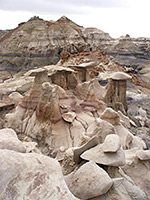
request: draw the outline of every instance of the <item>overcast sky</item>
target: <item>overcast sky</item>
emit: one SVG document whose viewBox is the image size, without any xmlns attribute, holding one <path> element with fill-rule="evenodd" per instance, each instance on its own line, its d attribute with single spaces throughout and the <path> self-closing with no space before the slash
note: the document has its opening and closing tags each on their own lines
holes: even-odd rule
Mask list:
<svg viewBox="0 0 150 200">
<path fill-rule="evenodd" d="M 128 34 L 132 37 L 150 37 L 150 31 L 149 22 L 150 16 L 149 12 L 150 8 L 150 0 L 0 0 L 0 29 L 11 29 L 16 27 L 20 23 L 28 20 L 35 15 L 40 17 L 46 20 L 56 20 L 65 15 L 76 23 L 85 27 L 95 27 L 100 29 L 110 34 L 110 36 L 116 38 Z"/>
</svg>

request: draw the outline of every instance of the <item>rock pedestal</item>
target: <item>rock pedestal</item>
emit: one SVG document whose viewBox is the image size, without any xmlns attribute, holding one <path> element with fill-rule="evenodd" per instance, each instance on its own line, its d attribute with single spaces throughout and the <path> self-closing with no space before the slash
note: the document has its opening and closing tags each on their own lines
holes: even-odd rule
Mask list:
<svg viewBox="0 0 150 200">
<path fill-rule="evenodd" d="M 116 110 L 123 110 L 123 108 L 127 111 L 127 107 L 126 94 L 126 87 L 127 89 L 126 81 L 131 78 L 129 75 L 122 72 L 116 72 L 112 74 L 109 81 L 106 94 L 104 99 L 108 106 L 110 106 Z M 123 107 L 122 106 L 123 104 Z"/>
</svg>

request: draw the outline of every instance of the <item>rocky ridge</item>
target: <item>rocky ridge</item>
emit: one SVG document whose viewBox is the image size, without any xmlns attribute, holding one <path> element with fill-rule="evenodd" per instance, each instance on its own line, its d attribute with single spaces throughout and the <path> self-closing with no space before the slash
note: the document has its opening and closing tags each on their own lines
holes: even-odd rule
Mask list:
<svg viewBox="0 0 150 200">
<path fill-rule="evenodd" d="M 59 61 L 61 52 L 66 51 L 73 54 L 78 53 L 84 51 L 93 51 L 100 50 L 107 51 L 108 55 L 113 56 L 113 60 L 117 63 L 130 68 L 128 69 L 134 73 L 139 74 L 144 80 L 149 81 L 149 66 L 150 62 L 149 58 L 149 54 L 150 38 L 132 38 L 128 35 L 115 39 L 110 37 L 109 34 L 102 31 L 96 28 L 85 28 L 76 24 L 66 17 L 64 16 L 56 21 L 45 21 L 37 17 L 32 17 L 29 21 L 25 22 L 19 24 L 17 28 L 7 31 L 0 31 L 0 70 L 4 78 L 9 77 L 8 70 L 11 74 L 15 72 L 22 70 L 27 70 L 36 67 L 40 67 L 46 65 L 55 64 Z M 3 72 L 7 69 L 7 74 Z"/>
</svg>

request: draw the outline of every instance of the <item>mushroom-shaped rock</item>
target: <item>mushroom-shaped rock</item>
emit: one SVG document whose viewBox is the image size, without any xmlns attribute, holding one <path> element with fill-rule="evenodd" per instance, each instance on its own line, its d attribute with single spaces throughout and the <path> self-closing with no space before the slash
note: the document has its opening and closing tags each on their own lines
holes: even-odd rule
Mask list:
<svg viewBox="0 0 150 200">
<path fill-rule="evenodd" d="M 114 134 L 110 134 L 108 135 L 107 135 L 104 141 L 103 146 L 103 152 L 107 153 L 108 152 L 116 152 L 120 149 L 121 145 L 120 140 L 118 135 Z"/>
<path fill-rule="evenodd" d="M 113 125 L 115 125 L 119 124 L 120 120 L 120 118 L 117 112 L 115 111 L 111 108 L 106 108 L 102 114 L 101 114 L 100 118 L 107 121 Z"/>
<path fill-rule="evenodd" d="M 28 199 L 53 200 L 78 200 L 71 193 L 68 188 L 64 180 L 59 163 L 54 159 L 43 155 L 32 153 L 19 153 L 14 151 L 6 150 L 0 150 L 0 183 L 1 181 L 0 188 L 0 199 L 7 200 L 14 199 L 18 200 L 24 199 Z"/>
<path fill-rule="evenodd" d="M 150 160 L 150 150 L 137 150 L 136 155 L 140 160 Z"/>
<path fill-rule="evenodd" d="M 77 80 L 75 74 L 74 75 L 74 70 L 66 67 L 58 66 L 54 65 L 51 65 L 43 67 L 48 70 L 48 76 L 50 81 L 54 84 L 58 85 L 63 88 L 66 89 L 75 89 L 77 84 Z"/>
<path fill-rule="evenodd" d="M 83 199 L 88 199 L 96 197 L 106 193 L 112 186 L 113 185 L 113 181 L 112 180 L 109 176 L 104 170 L 94 163 L 94 162 L 91 161 L 83 165 L 75 172 L 67 177 L 66 180 L 68 186 L 71 192 L 77 197 Z"/>
<path fill-rule="evenodd" d="M 97 163 L 98 164 L 106 165 L 109 166 L 113 166 L 118 167 L 116 166 L 121 166 L 125 165 L 125 154 L 123 150 L 121 149 L 120 148 L 117 152 L 113 153 L 111 152 L 105 153 L 103 151 L 103 144 L 99 144 L 99 145 L 84 152 L 81 156 L 82 159 L 90 161 L 91 160 Z"/>
<path fill-rule="evenodd" d="M 122 72 L 115 72 L 111 74 L 110 78 L 114 80 L 126 80 L 131 79 L 131 76 L 126 73 Z"/>
<path fill-rule="evenodd" d="M 127 86 L 126 85 L 126 81 L 131 78 L 128 74 L 121 72 L 116 72 L 112 74 L 111 74 L 108 85 L 106 94 L 104 98 L 104 99 L 108 106 L 112 107 L 116 110 L 122 110 L 123 112 L 127 111 L 126 91 Z"/>
<path fill-rule="evenodd" d="M 26 75 L 24 76 L 35 76 L 39 73 L 45 72 L 47 70 L 43 68 L 37 68 L 39 69 L 34 69 L 30 70 L 24 74 Z"/>
</svg>

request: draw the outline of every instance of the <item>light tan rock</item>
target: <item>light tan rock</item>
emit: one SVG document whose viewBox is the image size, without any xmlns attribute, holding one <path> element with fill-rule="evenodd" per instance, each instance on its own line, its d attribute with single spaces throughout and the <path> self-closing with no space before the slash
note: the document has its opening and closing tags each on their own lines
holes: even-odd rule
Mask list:
<svg viewBox="0 0 150 200">
<path fill-rule="evenodd" d="M 51 135 L 48 136 L 46 140 L 46 142 L 49 146 L 51 150 L 52 155 L 58 154 L 56 153 L 61 149 L 59 148 L 63 147 L 64 151 L 71 147 L 72 147 L 72 141 L 69 128 L 69 124 L 64 122 L 63 120 L 60 121 L 54 124 L 52 124 L 51 129 L 52 127 L 51 131 Z M 64 157 L 62 154 L 62 158 Z M 61 159 L 60 156 L 59 159 Z"/>
<path fill-rule="evenodd" d="M 124 195 L 126 198 L 127 200 L 128 196 L 132 199 L 131 200 L 133 199 L 136 200 L 148 200 L 146 193 L 139 187 L 134 183 L 131 182 L 126 179 L 125 178 L 122 184 L 122 186 L 121 184 L 119 188 L 118 186 L 118 190 L 124 194 L 126 195 Z M 127 191 L 127 193 L 125 192 L 123 191 Z"/>
<path fill-rule="evenodd" d="M 146 147 L 147 149 L 146 144 L 143 139 L 137 136 L 133 136 L 132 143 L 130 145 L 131 150 L 133 148 L 137 148 L 143 150 L 141 149 L 146 149 Z"/>
<path fill-rule="evenodd" d="M 133 138 L 133 134 L 127 129 L 122 125 L 121 124 L 119 125 L 115 125 L 114 127 L 115 133 L 119 136 L 121 144 L 123 149 L 128 149 L 130 146 L 132 142 Z"/>
<path fill-rule="evenodd" d="M 103 143 L 105 138 L 108 134 L 113 134 L 115 132 L 114 128 L 112 124 L 106 121 L 99 118 L 95 118 L 97 119 L 90 125 L 89 125 L 85 134 L 86 136 L 91 137 L 95 136 L 98 137 L 99 143 Z"/>
<path fill-rule="evenodd" d="M 132 150 L 127 150 L 125 151 L 126 159 L 126 165 L 122 167 L 122 169 L 125 173 L 126 174 L 133 180 L 138 187 L 140 187 L 147 195 L 149 200 L 150 196 L 150 186 L 149 188 L 150 182 L 150 161 L 148 160 L 140 160 L 137 156 L 137 151 L 138 153 L 139 149 L 130 149 Z M 142 159 L 142 156 L 141 157 Z"/>
<path fill-rule="evenodd" d="M 34 69 L 30 70 L 23 75 L 27 76 L 36 76 L 36 75 L 46 71 L 46 69 L 42 68 L 37 68 L 39 69 Z"/>
<path fill-rule="evenodd" d="M 118 135 L 114 134 L 111 134 L 107 135 L 104 141 L 103 145 L 102 149 L 103 147 L 103 152 L 105 153 L 109 152 L 107 153 L 111 152 L 110 153 L 116 152 L 120 149 L 121 145 L 120 140 Z"/>
<path fill-rule="evenodd" d="M 26 111 L 26 109 L 25 109 L 19 105 L 18 104 L 14 112 L 15 113 L 9 113 L 5 115 L 5 119 L 7 126 L 7 127 L 11 127 L 12 128 L 17 132 L 21 132 L 22 130 L 22 121 Z"/>
<path fill-rule="evenodd" d="M 120 119 L 121 123 L 127 128 L 130 128 L 130 119 L 126 116 L 119 110 L 118 112 Z"/>
<path fill-rule="evenodd" d="M 146 111 L 142 108 L 141 107 L 138 109 L 138 113 L 142 118 L 147 119 L 147 115 Z"/>
<path fill-rule="evenodd" d="M 1 93 L 10 92 L 15 91 L 22 87 L 26 85 L 29 85 L 29 87 L 28 87 L 29 89 L 32 84 L 34 80 L 33 77 L 26 77 L 22 76 L 24 77 L 12 78 L 9 79 L 3 83 L 0 83 Z"/>
<path fill-rule="evenodd" d="M 126 80 L 131 79 L 131 76 L 126 73 L 122 72 L 115 72 L 111 74 L 110 78 L 112 78 L 114 80 Z"/>
<path fill-rule="evenodd" d="M 25 149 L 26 149 L 26 153 L 32 153 L 30 152 L 35 153 L 40 153 L 40 152 L 36 146 L 37 146 L 37 143 L 35 142 L 27 142 L 23 141 L 22 144 Z"/>
<path fill-rule="evenodd" d="M 18 138 L 14 130 L 9 128 L 4 128 L 6 129 L 1 129 L 0 132 L 0 149 L 6 149 L 13 150 L 19 152 L 24 152 L 24 153 L 26 152 L 26 148 L 25 147 L 22 143 Z"/>
<path fill-rule="evenodd" d="M 37 154 L 31 153 L 19 153 L 14 151 L 6 150 L 0 150 L 0 178 L 1 182 L 0 187 L 0 200 L 19 199 L 42 199 L 47 200 L 51 199 L 60 200 L 60 199 L 67 200 L 73 200 L 77 199 L 72 195 L 67 186 L 64 180 L 59 163 L 55 160 L 49 157 Z"/>
<path fill-rule="evenodd" d="M 89 140 L 89 136 L 88 138 L 85 134 L 85 128 L 80 120 L 76 120 L 76 118 L 72 123 L 70 129 L 70 136 L 72 140 L 72 145 L 73 147 L 77 147 L 81 146 Z"/>
<path fill-rule="evenodd" d="M 93 81 L 91 81 L 87 91 L 87 93 L 85 97 L 81 103 L 80 102 L 81 107 L 88 111 L 94 112 L 95 111 L 100 112 L 100 113 L 104 111 L 105 107 L 105 106 L 104 102 L 100 101 L 97 97 L 95 93 L 95 85 Z"/>
<path fill-rule="evenodd" d="M 78 98 L 83 100 L 86 96 L 88 92 L 88 89 L 91 83 L 91 79 L 90 81 L 87 81 L 82 83 L 78 83 L 77 87 L 76 88 L 75 93 Z M 94 92 L 96 96 L 99 100 L 102 100 L 104 96 L 106 91 L 105 92 L 105 88 L 102 87 L 96 79 L 95 79 L 93 80 L 92 80 L 94 87 Z"/>
<path fill-rule="evenodd" d="M 101 114 L 100 118 L 107 121 L 113 125 L 118 125 L 120 121 L 120 117 L 119 117 L 118 113 L 111 108 L 106 108 L 102 114 Z"/>
<path fill-rule="evenodd" d="M 23 141 L 23 142 L 19 140 L 16 133 L 13 129 L 9 128 L 5 128 L 0 130 L 0 149 L 6 149 L 15 151 L 25 153 L 33 152 L 37 153 L 41 153 L 40 152 L 37 148 L 37 144 L 36 142 L 28 141 L 29 142 Z"/>
<path fill-rule="evenodd" d="M 1 94 L 0 103 L 0 111 L 6 110 L 10 109 L 10 110 L 14 108 L 15 106 L 15 102 L 11 99 L 9 98 L 8 94 L 4 94 L 6 93 L 2 94 Z M 0 92 L 2 93 L 2 91 Z"/>
<path fill-rule="evenodd" d="M 18 105 L 19 101 L 20 103 L 23 97 L 20 93 L 16 92 L 12 92 L 9 96 L 9 98 L 15 102 L 16 105 L 17 103 Z"/>
<path fill-rule="evenodd" d="M 83 199 L 88 199 L 104 194 L 112 187 L 113 183 L 113 182 L 109 176 L 104 170 L 94 163 L 94 162 L 91 161 L 83 165 L 75 172 L 74 172 L 65 179 L 70 190 L 76 197 Z"/>
<path fill-rule="evenodd" d="M 137 150 L 136 155 L 140 160 L 150 160 L 150 150 Z"/>
<path fill-rule="evenodd" d="M 84 67 L 82 68 L 95 67 L 96 66 L 96 62 L 90 62 L 86 63 L 83 63 L 75 67 Z"/>
<path fill-rule="evenodd" d="M 145 143 L 140 137 L 136 136 L 135 136 L 126 128 L 121 124 L 119 125 L 115 125 L 114 127 L 115 133 L 119 136 L 121 144 L 123 148 L 123 149 L 136 148 L 142 149 L 146 148 L 146 144 Z"/>
<path fill-rule="evenodd" d="M 82 112 L 78 113 L 79 112 L 76 113 L 77 115 L 76 119 L 82 123 L 84 124 L 85 128 L 89 128 L 87 127 L 89 126 L 95 121 L 95 117 L 92 117 L 94 116 L 90 113 L 92 112 Z"/>
<path fill-rule="evenodd" d="M 95 198 L 89 199 L 92 200 L 148 200 L 147 196 L 140 188 L 136 186 L 134 182 L 131 181 L 124 177 L 120 177 L 122 178 L 114 178 L 113 181 L 113 187 L 105 194 Z"/>
<path fill-rule="evenodd" d="M 76 113 L 74 112 L 66 112 L 68 113 L 64 113 L 62 116 L 63 119 L 67 122 L 68 122 L 72 123 L 76 116 Z"/>
<path fill-rule="evenodd" d="M 101 144 L 97 145 L 97 146 L 86 151 L 82 154 L 81 153 L 81 157 L 82 159 L 90 161 L 91 160 L 99 164 L 110 166 L 121 166 L 125 165 L 125 155 L 123 150 L 121 149 L 114 153 L 104 153 L 103 150 L 103 144 Z"/>
<path fill-rule="evenodd" d="M 72 147 L 74 148 L 70 148 L 65 151 L 63 160 L 62 160 L 61 164 L 63 175 L 65 176 L 69 174 L 75 170 L 78 166 L 78 165 L 74 160 L 74 152 L 76 149 L 76 147 Z"/>
</svg>

